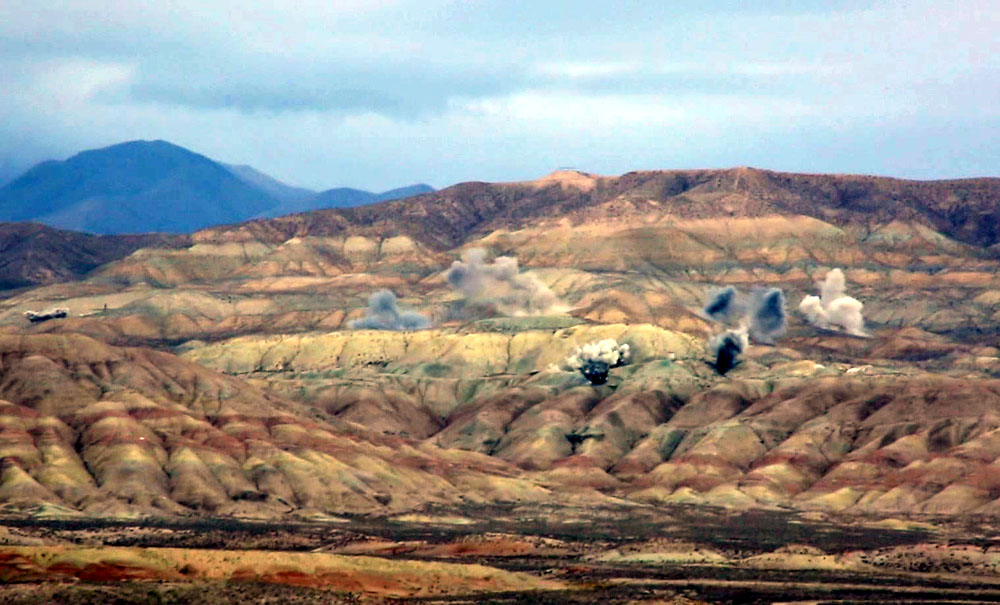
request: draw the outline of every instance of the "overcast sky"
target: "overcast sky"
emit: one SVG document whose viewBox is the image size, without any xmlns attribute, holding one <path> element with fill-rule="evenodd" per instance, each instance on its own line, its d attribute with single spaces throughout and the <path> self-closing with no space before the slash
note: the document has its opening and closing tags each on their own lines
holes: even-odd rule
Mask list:
<svg viewBox="0 0 1000 605">
<path fill-rule="evenodd" d="M 133 139 L 165 139 L 223 162 L 248 164 L 292 184 L 318 189 L 345 185 L 381 190 L 420 181 L 440 187 L 466 180 L 504 181 L 535 178 L 562 166 L 608 175 L 643 169 L 751 166 L 791 171 L 868 173 L 918 178 L 1000 175 L 1000 9 L 996 0 L 885 2 L 837 1 L 561 1 L 327 0 L 290 2 L 238 0 L 160 1 L 0 1 L 0 182 L 36 162 Z"/>
</svg>

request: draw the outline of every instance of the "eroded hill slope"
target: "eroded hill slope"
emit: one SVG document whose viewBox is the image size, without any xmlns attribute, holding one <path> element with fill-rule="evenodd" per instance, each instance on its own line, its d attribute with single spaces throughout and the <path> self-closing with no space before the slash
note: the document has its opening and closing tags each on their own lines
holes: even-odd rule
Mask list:
<svg viewBox="0 0 1000 605">
<path fill-rule="evenodd" d="M 614 178 L 559 173 L 532 183 L 468 183 L 406 201 L 347 210 L 317 212 L 196 232 L 185 249 L 146 249 L 103 267 L 85 281 L 41 287 L 0 303 L 0 331 L 28 343 L 31 339 L 82 339 L 82 333 L 114 351 L 148 351 L 130 346 L 153 346 L 185 356 L 166 367 L 212 368 L 206 384 L 239 384 L 257 395 L 250 408 L 270 419 L 271 398 L 297 410 L 294 421 L 253 420 L 248 429 L 200 408 L 176 408 L 199 399 L 138 392 L 214 435 L 215 430 L 239 440 L 218 468 L 236 469 L 255 491 L 239 500 L 188 445 L 182 453 L 141 414 L 141 406 L 108 390 L 79 401 L 149 428 L 161 449 L 141 454 L 152 480 L 139 492 L 141 508 L 168 502 L 163 510 L 242 510 L 337 512 L 455 501 L 465 491 L 481 501 L 547 497 L 620 498 L 634 504 L 707 503 L 734 507 L 844 510 L 879 514 L 994 514 L 1000 493 L 993 473 L 1000 375 L 1000 263 L 990 225 L 998 206 L 997 180 L 918 183 L 873 177 L 782 175 L 758 170 L 632 173 Z M 792 310 L 833 267 L 843 267 L 849 293 L 863 302 L 870 339 L 860 339 L 816 329 L 793 311 L 788 332 L 774 347 L 754 343 L 742 364 L 722 379 L 711 367 L 704 342 L 717 329 L 697 314 L 712 287 L 781 286 Z M 511 255 L 556 295 L 565 311 L 540 317 L 499 317 L 496 308 L 466 304 L 465 295 L 446 281 L 446 270 L 469 248 L 483 248 L 488 256 Z M 579 375 L 557 368 L 575 346 L 610 336 L 634 346 L 635 360 L 613 371 L 608 386 L 591 387 Z M 351 330 L 375 289 L 393 289 L 402 305 L 427 315 L 435 329 L 413 333 Z M 10 481 L 32 479 L 37 500 L 86 511 L 100 510 L 82 495 L 76 501 L 38 479 L 45 466 L 10 465 Z M 3 394 L 13 405 L 11 416 L 56 395 L 39 393 L 42 377 L 63 373 L 18 371 L 25 384 Z M 74 312 L 65 320 L 26 326 L 22 313 L 30 307 L 67 306 Z M 67 426 L 64 442 L 77 442 L 82 431 L 91 430 L 75 413 L 42 411 Z M 166 480 L 176 464 L 203 502 Z M 332 486 L 315 492 L 315 477 L 337 477 Z M 108 492 L 104 502 L 129 502 L 128 492 Z M 97 494 L 105 481 L 84 463 Z M 136 446 L 109 457 L 128 461 Z"/>
<path fill-rule="evenodd" d="M 116 348 L 79 335 L 0 336 L 0 498 L 6 511 L 33 510 L 38 514 L 138 515 L 235 514 L 246 516 L 315 515 L 409 509 L 422 504 L 491 501 L 501 497 L 545 501 L 550 494 L 514 468 L 482 456 L 461 455 L 372 431 L 360 424 L 340 420 L 171 355 L 147 349 Z"/>
</svg>

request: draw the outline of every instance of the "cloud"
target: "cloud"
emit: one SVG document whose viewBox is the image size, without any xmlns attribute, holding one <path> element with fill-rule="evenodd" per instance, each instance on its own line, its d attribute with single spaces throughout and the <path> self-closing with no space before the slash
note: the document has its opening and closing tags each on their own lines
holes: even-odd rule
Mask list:
<svg viewBox="0 0 1000 605">
<path fill-rule="evenodd" d="M 749 331 L 756 341 L 768 344 L 772 344 L 786 332 L 787 326 L 786 298 L 781 288 L 757 288 L 751 294 Z"/>
<path fill-rule="evenodd" d="M 999 13 L 992 2 L 801 2 L 757 3 L 523 2 L 454 3 L 441 0 L 306 2 L 295 5 L 226 1 L 153 3 L 70 0 L 57 3 L 2 3 L 0 14 L 0 156 L 11 165 L 135 138 L 165 138 L 226 162 L 247 163 L 294 183 L 320 188 L 346 184 L 381 190 L 414 181 L 437 179 L 436 186 L 467 179 L 518 180 L 570 163 L 606 175 L 642 168 L 751 165 L 790 170 L 883 173 L 917 177 L 954 176 L 994 172 L 1000 156 L 990 136 L 1000 125 L 1000 68 Z"/>
</svg>

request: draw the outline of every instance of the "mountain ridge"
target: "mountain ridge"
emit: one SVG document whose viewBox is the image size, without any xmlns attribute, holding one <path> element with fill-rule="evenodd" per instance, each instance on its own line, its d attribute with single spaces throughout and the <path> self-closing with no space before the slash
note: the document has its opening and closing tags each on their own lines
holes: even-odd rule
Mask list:
<svg viewBox="0 0 1000 605">
<path fill-rule="evenodd" d="M 163 141 L 133 141 L 101 149 L 82 152 L 63 162 L 47 161 L 36 166 L 0 190 L 0 218 L 10 221 L 34 220 L 53 226 L 103 234 L 119 232 L 187 232 L 206 225 L 226 223 L 244 208 L 254 214 L 272 204 L 270 197 L 246 184 L 220 165 L 204 156 Z"/>
<path fill-rule="evenodd" d="M 188 237 L 157 234 L 119 235 L 97 235 L 57 229 L 36 223 L 0 223 L 0 291 L 79 279 L 97 267 L 124 257 L 140 248 L 153 247 L 173 248 L 188 244 Z"/>
<path fill-rule="evenodd" d="M 168 233 L 187 233 L 214 225 L 230 224 L 260 216 L 277 216 L 285 213 L 307 211 L 322 207 L 364 204 L 431 190 L 427 185 L 414 185 L 378 194 L 357 190 L 344 194 L 335 189 L 320 193 L 286 184 L 250 166 L 228 165 L 163 140 L 146 141 L 138 140 L 80 152 L 63 161 L 49 160 L 42 162 L 0 187 L 0 221 L 17 222 L 34 221 L 58 228 L 101 234 L 163 232 Z"/>
<path fill-rule="evenodd" d="M 281 201 L 279 205 L 253 218 L 275 218 L 283 215 L 294 214 L 329 208 L 349 208 L 387 201 L 391 201 L 423 194 L 435 191 L 431 186 L 420 183 L 389 190 L 381 193 L 375 193 L 359 189 L 347 187 L 334 188 L 315 193 L 311 196 L 287 199 Z"/>
<path fill-rule="evenodd" d="M 611 219 L 650 212 L 686 219 L 756 217 L 772 214 L 796 214 L 830 221 L 838 225 L 872 225 L 893 220 L 915 220 L 961 242 L 986 248 L 1000 244 L 1000 177 L 923 181 L 854 175 L 806 175 L 747 168 L 721 169 L 629 172 L 617 177 L 592 177 L 587 189 L 544 177 L 535 181 L 506 183 L 466 182 L 411 198 L 346 209 L 331 209 L 206 229 L 193 236 L 200 241 L 254 239 L 275 243 L 306 235 L 334 235 L 353 229 L 372 235 L 402 234 L 440 250 L 452 248 L 470 239 L 496 229 L 517 229 L 535 220 L 563 218 L 579 222 L 604 214 Z"/>
</svg>

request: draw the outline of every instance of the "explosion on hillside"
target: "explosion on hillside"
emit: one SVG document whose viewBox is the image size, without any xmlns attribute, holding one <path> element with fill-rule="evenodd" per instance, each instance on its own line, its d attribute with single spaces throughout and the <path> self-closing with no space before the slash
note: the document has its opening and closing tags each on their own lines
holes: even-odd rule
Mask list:
<svg viewBox="0 0 1000 605">
<path fill-rule="evenodd" d="M 594 385 L 600 385 L 605 383 L 610 369 L 627 364 L 631 359 L 631 350 L 628 344 L 618 344 L 615 339 L 606 339 L 586 344 L 578 348 L 565 362 L 567 368 L 578 371 Z"/>
<path fill-rule="evenodd" d="M 558 297 L 532 273 L 520 273 L 517 258 L 505 256 L 498 257 L 491 263 L 485 262 L 486 251 L 478 248 L 465 251 L 460 260 L 454 261 L 447 273 L 447 281 L 463 294 L 468 303 L 495 306 L 499 312 L 512 316 L 542 315 L 563 310 Z"/>
<path fill-rule="evenodd" d="M 38 323 L 54 319 L 59 319 L 66 318 L 69 313 L 69 309 L 60 307 L 57 307 L 38 312 L 31 310 L 24 312 L 24 316 L 32 323 Z"/>
<path fill-rule="evenodd" d="M 774 344 L 776 340 L 784 334 L 787 328 L 786 298 L 782 290 L 776 287 L 766 288 L 755 287 L 748 298 L 731 285 L 721 289 L 710 290 L 709 301 L 702 311 L 703 315 L 713 321 L 732 326 L 746 326 L 748 333 L 755 341 L 766 344 Z"/>
<path fill-rule="evenodd" d="M 722 288 L 712 288 L 709 292 L 709 301 L 702 311 L 710 320 L 722 323 L 734 323 L 746 315 L 746 303 L 733 285 Z"/>
<path fill-rule="evenodd" d="M 751 294 L 749 321 L 749 332 L 756 341 L 768 344 L 772 344 L 785 333 L 787 326 L 786 300 L 783 291 L 779 288 L 773 287 L 767 289 L 755 288 Z"/>
<path fill-rule="evenodd" d="M 863 303 L 856 299 L 845 294 L 846 289 L 844 272 L 839 268 L 834 268 L 828 272 L 820 287 L 820 296 L 810 295 L 805 296 L 799 306 L 799 311 L 805 315 L 810 324 L 818 328 L 840 330 L 852 335 L 863 337 L 870 336 L 864 329 L 864 319 L 862 313 Z"/>
<path fill-rule="evenodd" d="M 716 335 L 709 340 L 708 346 L 710 354 L 715 360 L 714 364 L 717 372 L 721 375 L 725 375 L 738 363 L 738 359 L 747 348 L 749 344 L 748 332 L 746 326 L 738 329 L 731 329 Z"/>
<path fill-rule="evenodd" d="M 369 297 L 364 317 L 349 322 L 350 327 L 356 329 L 387 330 L 397 331 L 408 330 L 420 330 L 430 327 L 430 320 L 423 314 L 410 310 L 404 310 L 399 307 L 396 295 L 391 290 L 383 289 L 376 292 Z"/>
</svg>

